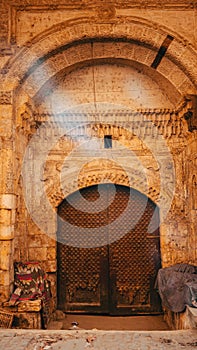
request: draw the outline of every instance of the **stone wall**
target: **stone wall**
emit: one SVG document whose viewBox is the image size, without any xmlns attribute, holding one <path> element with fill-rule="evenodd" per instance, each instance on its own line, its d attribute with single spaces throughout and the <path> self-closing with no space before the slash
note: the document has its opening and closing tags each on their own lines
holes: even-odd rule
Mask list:
<svg viewBox="0 0 197 350">
<path fill-rule="evenodd" d="M 0 297 L 1 303 L 8 299 L 13 285 L 13 260 L 40 259 L 51 280 L 55 308 L 56 288 L 56 255 L 57 207 L 65 197 L 77 189 L 106 181 L 133 187 L 150 197 L 161 209 L 161 250 L 163 267 L 180 262 L 196 264 L 197 253 L 196 240 L 196 128 L 191 129 L 191 118 L 196 118 L 194 99 L 189 98 L 197 94 L 196 41 L 197 2 L 187 0 L 158 2 L 154 1 L 115 1 L 105 4 L 101 1 L 68 1 L 62 5 L 57 0 L 23 1 L 2 0 L 0 28 L 0 109 L 1 177 L 0 200 Z M 104 135 L 112 135 L 113 150 L 105 150 L 103 141 Z M 133 171 L 131 155 L 136 155 L 138 171 Z M 87 143 L 96 140 L 97 148 L 89 149 Z M 102 168 L 97 158 L 102 158 Z M 76 175 L 75 167 L 80 170 Z M 80 148 L 85 142 L 86 148 Z"/>
<path fill-rule="evenodd" d="M 171 112 L 164 110 L 152 111 L 147 109 L 137 114 L 130 111 L 111 111 L 110 123 L 106 124 L 94 121 L 103 113 L 106 118 L 110 114 L 107 110 L 95 113 L 85 112 L 83 114 L 76 112 L 61 115 L 62 120 L 66 121 L 66 131 L 60 127 L 59 115 L 34 114 L 34 122 L 41 125 L 37 130 L 32 132 L 30 142 L 25 144 L 27 152 L 24 162 L 25 167 L 20 176 L 21 183 L 17 185 L 19 201 L 17 207 L 17 223 L 15 227 L 15 260 L 40 260 L 51 281 L 55 308 L 56 286 L 56 242 L 57 220 L 56 210 L 63 199 L 77 189 L 108 181 L 123 185 L 132 187 L 145 194 L 161 207 L 161 240 L 162 262 L 163 266 L 184 262 L 195 264 L 196 259 L 195 236 L 194 229 L 188 216 L 190 201 L 181 188 L 186 186 L 187 190 L 192 192 L 193 181 L 189 186 L 185 185 L 185 172 L 188 165 L 183 166 L 185 153 L 191 153 L 190 144 L 195 135 L 188 132 L 188 127 L 183 114 L 183 110 Z M 104 149 L 103 135 L 112 135 L 113 143 L 113 150 Z M 136 155 L 142 166 L 134 167 L 132 154 Z M 98 142 L 95 149 L 89 143 L 94 137 Z M 168 171 L 169 167 L 174 167 L 175 173 L 173 178 L 168 178 L 174 174 Z M 68 131 L 69 124 L 73 126 L 73 117 L 76 126 Z M 157 144 L 158 152 L 152 151 Z M 144 178 L 142 170 L 147 174 Z M 81 116 L 86 117 L 85 123 Z M 179 135 L 173 130 L 179 130 Z M 165 177 L 161 176 L 165 170 Z M 65 123 L 61 124 L 65 127 Z"/>
<path fill-rule="evenodd" d="M 190 231 L 190 235 L 188 247 L 191 253 L 191 262 L 196 265 L 197 257 L 196 236 L 197 228 L 196 224 L 197 220 L 197 202 L 196 204 L 197 192 L 196 172 L 197 166 L 197 147 L 196 140 L 197 136 L 195 131 L 191 136 L 188 143 L 187 148 L 184 153 L 184 159 L 188 159 L 185 163 L 185 177 L 186 181 L 185 188 L 185 195 L 186 211 L 189 223 Z"/>
<path fill-rule="evenodd" d="M 42 103 L 39 109 L 48 112 L 51 110 L 54 113 L 61 113 L 73 106 L 84 104 L 104 103 L 123 106 L 127 106 L 131 110 L 150 108 L 171 108 L 175 107 L 174 101 L 173 99 L 174 95 L 168 97 L 165 90 L 162 91 L 161 85 L 156 82 L 143 71 L 142 68 L 135 69 L 131 67 L 114 64 L 112 59 L 111 63 L 102 64 L 102 65 L 97 64 L 90 67 L 78 69 L 69 74 L 64 73 L 64 75 L 60 77 L 58 82 L 56 78 L 56 86 L 51 85 L 49 89 L 46 89 L 47 93 L 47 97 L 42 96 Z"/>
<path fill-rule="evenodd" d="M 13 244 L 15 216 L 16 198 L 14 191 L 13 175 L 14 167 L 13 161 L 14 159 L 14 142 L 12 133 L 13 129 L 12 102 L 12 91 L 0 91 L 0 106 L 1 126 L 0 135 L 1 149 L 0 153 L 1 165 L 1 183 L 0 206 L 0 248 L 1 252 L 0 257 L 0 291 L 1 299 L 5 301 L 9 298 L 10 293 L 12 289 L 13 279 L 13 266 L 12 261 L 14 250 Z"/>
</svg>

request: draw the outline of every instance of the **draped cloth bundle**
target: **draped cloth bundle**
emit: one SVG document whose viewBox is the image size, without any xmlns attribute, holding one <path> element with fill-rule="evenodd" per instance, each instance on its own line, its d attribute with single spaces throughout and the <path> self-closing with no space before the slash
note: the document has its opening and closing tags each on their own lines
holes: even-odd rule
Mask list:
<svg viewBox="0 0 197 350">
<path fill-rule="evenodd" d="M 43 324 L 49 316 L 50 310 L 49 306 L 51 297 L 50 282 L 47 278 L 47 275 L 41 267 L 39 262 L 35 261 L 31 261 L 23 263 L 21 262 L 16 262 L 14 265 L 15 278 L 14 281 L 15 289 L 11 296 L 9 304 L 11 305 L 15 305 L 23 301 L 40 299 L 42 302 L 42 308 Z"/>
<path fill-rule="evenodd" d="M 20 262 L 16 262 L 14 265 L 15 275 L 15 279 L 14 283 L 16 288 L 11 296 L 10 301 L 16 302 L 17 301 L 32 300 L 39 299 L 47 300 L 51 297 L 50 288 L 50 284 L 45 273 L 38 262 L 26 262 L 24 263 Z"/>
<path fill-rule="evenodd" d="M 163 305 L 167 307 L 170 310 L 174 312 L 181 312 L 185 310 L 186 305 L 193 307 L 197 307 L 197 266 L 186 264 L 177 264 L 170 267 L 163 268 L 158 271 L 158 273 L 155 287 L 157 288 L 161 298 Z"/>
</svg>

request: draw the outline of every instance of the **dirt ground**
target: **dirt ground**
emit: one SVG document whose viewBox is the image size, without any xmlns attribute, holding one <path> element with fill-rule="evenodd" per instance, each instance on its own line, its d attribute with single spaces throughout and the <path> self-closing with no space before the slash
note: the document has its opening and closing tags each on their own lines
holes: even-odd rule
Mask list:
<svg viewBox="0 0 197 350">
<path fill-rule="evenodd" d="M 128 330 L 147 331 L 158 330 L 156 331 L 163 330 L 169 330 L 168 326 L 163 319 L 163 315 L 147 316 L 149 315 L 141 316 L 109 316 L 91 315 L 87 315 L 67 314 L 63 323 L 63 329 L 70 329 L 72 326 L 72 322 L 76 321 L 79 325 L 77 326 L 82 329 L 89 330 L 93 329 L 104 330 L 123 330 L 127 331 Z"/>
<path fill-rule="evenodd" d="M 197 346 L 197 335 L 196 330 L 170 331 L 123 331 L 82 330 L 38 330 L 2 329 L 0 332 L 0 349 L 7 350 L 82 350 L 87 348 L 97 350 L 194 350 Z"/>
</svg>

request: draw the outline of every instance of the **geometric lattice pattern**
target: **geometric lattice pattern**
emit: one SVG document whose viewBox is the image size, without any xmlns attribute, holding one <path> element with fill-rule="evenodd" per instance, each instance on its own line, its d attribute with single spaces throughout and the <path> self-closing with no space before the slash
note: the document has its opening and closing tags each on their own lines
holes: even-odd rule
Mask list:
<svg viewBox="0 0 197 350">
<path fill-rule="evenodd" d="M 58 242 L 58 271 L 59 307 L 67 311 L 116 312 L 121 309 L 139 312 L 155 310 L 154 301 L 151 296 L 154 279 L 160 266 L 159 231 L 159 214 L 154 205 L 148 198 L 137 191 L 123 186 L 116 185 L 113 197 L 109 196 L 115 186 L 109 184 L 98 186 L 92 186 L 72 194 L 72 201 L 68 198 L 62 202 L 59 208 L 59 215 L 58 236 L 59 240 L 67 242 L 72 234 L 72 226 L 75 233 L 77 228 L 91 228 L 92 234 L 87 238 L 93 248 L 78 248 Z M 99 239 L 103 236 L 109 243 L 99 247 Z M 66 222 L 70 222 L 70 229 L 67 233 Z M 100 229 L 99 235 L 94 235 L 94 230 Z M 78 239 L 81 246 L 83 237 L 79 235 Z"/>
<path fill-rule="evenodd" d="M 116 276 L 117 302 L 119 304 L 137 306 L 142 308 L 146 305 L 150 305 L 151 282 L 154 278 L 160 265 L 158 227 L 154 232 L 148 233 L 150 229 L 150 222 L 153 216 L 155 207 L 151 201 L 147 201 L 145 197 L 136 191 L 131 194 L 133 199 L 129 205 L 127 219 L 127 225 L 130 220 L 132 225 L 132 217 L 138 213 L 140 213 L 140 219 L 134 227 L 124 236 L 117 242 L 111 244 L 109 248 L 110 256 L 110 269 L 112 269 Z M 125 198 L 120 191 L 120 199 L 118 196 L 118 201 L 121 206 Z M 114 214 L 110 213 L 110 217 L 115 217 L 116 213 Z M 159 219 L 156 215 L 155 221 Z M 155 225 L 157 227 L 156 222 Z"/>
</svg>

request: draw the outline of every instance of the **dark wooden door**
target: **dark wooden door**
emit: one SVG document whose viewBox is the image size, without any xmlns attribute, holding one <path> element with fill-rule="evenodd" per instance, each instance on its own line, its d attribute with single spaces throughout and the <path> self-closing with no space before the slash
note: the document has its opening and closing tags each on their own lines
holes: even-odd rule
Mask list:
<svg viewBox="0 0 197 350">
<path fill-rule="evenodd" d="M 158 228 L 151 231 L 149 225 L 158 226 L 159 214 L 154 215 L 154 220 L 151 221 L 155 208 L 154 204 L 138 191 L 122 186 L 115 186 L 108 184 L 98 186 L 91 186 L 71 195 L 72 197 L 63 201 L 58 210 L 59 217 L 58 228 L 58 262 L 58 305 L 63 311 L 70 312 L 103 313 L 118 315 L 160 312 L 160 303 L 154 288 L 154 282 L 160 263 L 159 234 Z M 71 246 L 71 236 L 75 236 L 76 247 Z M 111 200 L 112 191 L 115 197 Z M 68 221 L 70 225 L 68 230 Z"/>
<path fill-rule="evenodd" d="M 99 243 L 101 239 L 106 243 L 108 238 L 107 225 L 107 189 L 104 184 L 99 190 L 97 186 L 90 187 L 74 193 L 71 197 L 66 199 L 59 208 L 58 237 L 58 253 L 58 294 L 59 308 L 68 312 L 80 312 L 108 313 L 108 303 L 109 299 L 108 294 L 109 287 L 108 244 L 103 245 Z M 99 234 L 95 233 L 99 228 Z M 69 230 L 67 223 L 70 224 Z"/>
<path fill-rule="evenodd" d="M 109 217 L 112 222 L 116 219 L 119 211 L 119 207 L 124 208 L 125 217 L 117 227 L 113 226 L 109 226 L 109 238 L 117 230 L 121 232 L 127 232 L 123 237 L 109 245 L 110 289 L 110 313 L 119 315 L 147 313 L 157 313 L 161 311 L 160 301 L 159 297 L 154 288 L 154 284 L 157 272 L 160 267 L 159 227 L 159 213 L 155 209 L 155 205 L 146 197 L 137 191 L 124 187 L 119 186 L 117 189 L 117 201 L 114 206 L 109 206 Z"/>
</svg>

